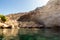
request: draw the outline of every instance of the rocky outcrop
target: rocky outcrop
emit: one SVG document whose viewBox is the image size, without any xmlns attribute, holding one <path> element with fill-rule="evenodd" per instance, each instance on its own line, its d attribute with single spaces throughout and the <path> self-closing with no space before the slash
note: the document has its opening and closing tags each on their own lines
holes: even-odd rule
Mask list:
<svg viewBox="0 0 60 40">
<path fill-rule="evenodd" d="M 8 20 L 10 21 L 7 21 L 4 23 L 12 26 L 12 28 L 18 28 L 18 22 L 15 20 Z"/>
<path fill-rule="evenodd" d="M 8 21 L 4 22 L 6 23 L 1 23 L 0 21 L 0 28 L 5 29 L 3 28 L 7 28 L 12 29 L 10 28 L 14 29 L 12 28 L 18 28 L 18 24 L 16 20 L 10 20 Z"/>
<path fill-rule="evenodd" d="M 11 29 L 15 27 L 13 25 L 9 25 L 4 23 L 0 23 L 0 29 Z"/>
<path fill-rule="evenodd" d="M 21 15 L 20 13 L 20 15 L 18 14 L 15 15 L 14 13 L 12 18 L 12 16 L 10 17 L 9 15 L 10 18 L 18 21 L 19 25 L 19 27 L 29 27 L 27 26 L 31 27 L 40 27 L 40 25 L 44 25 L 42 26 L 49 27 L 60 26 L 60 0 L 49 0 L 47 4 L 45 6 L 36 8 L 36 9 L 29 12 L 26 12 Z M 33 25 L 34 26 L 32 26 L 32 25 Z"/>
<path fill-rule="evenodd" d="M 50 0 L 47 4 L 46 6 L 36 8 L 35 10 L 28 12 L 28 14 L 22 16 L 17 20 L 20 21 L 33 21 L 39 23 L 43 25 L 45 25 L 45 27 L 49 27 L 60 26 L 60 20 L 59 22 L 60 18 L 60 6 L 59 8 L 60 4 L 60 0 Z"/>
<path fill-rule="evenodd" d="M 32 21 L 28 22 L 20 22 L 19 25 L 20 28 L 44 28 L 44 26 L 40 24 L 36 23 Z"/>
<path fill-rule="evenodd" d="M 36 15 L 37 16 L 37 20 L 41 20 L 42 20 L 42 21 L 46 27 L 51 27 L 56 26 L 60 26 L 60 20 L 59 22 L 60 18 L 60 6 L 59 8 L 60 4 L 60 0 L 50 0 L 47 4 L 46 6 L 41 9 L 40 10 L 40 16 Z M 38 14 L 39 14 L 39 13 L 38 12 Z M 40 22 L 41 21 L 39 21 L 39 22 Z"/>
</svg>

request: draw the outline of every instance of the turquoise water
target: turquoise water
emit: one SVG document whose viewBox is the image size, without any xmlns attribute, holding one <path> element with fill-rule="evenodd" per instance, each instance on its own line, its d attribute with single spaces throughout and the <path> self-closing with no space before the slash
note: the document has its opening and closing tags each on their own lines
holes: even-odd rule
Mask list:
<svg viewBox="0 0 60 40">
<path fill-rule="evenodd" d="M 56 30 L 48 29 L 42 29 L 30 28 L 32 29 L 26 28 L 21 28 L 19 29 L 0 29 L 0 40 L 60 40 L 60 33 L 57 29 L 57 32 Z"/>
</svg>

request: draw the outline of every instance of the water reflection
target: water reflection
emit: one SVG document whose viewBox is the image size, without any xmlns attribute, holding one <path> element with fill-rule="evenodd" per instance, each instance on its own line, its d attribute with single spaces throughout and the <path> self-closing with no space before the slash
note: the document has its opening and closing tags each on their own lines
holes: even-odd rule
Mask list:
<svg viewBox="0 0 60 40">
<path fill-rule="evenodd" d="M 30 28 L 32 29 L 26 28 L 21 28 L 19 29 L 0 29 L 0 40 L 60 40 L 60 32 L 57 32 L 51 29 L 42 29 Z"/>
<path fill-rule="evenodd" d="M 1 31 L 0 35 L 3 37 L 0 37 L 0 40 L 16 40 L 19 38 L 16 39 L 16 38 L 18 34 L 18 29 L 0 29 L 0 33 Z"/>
</svg>

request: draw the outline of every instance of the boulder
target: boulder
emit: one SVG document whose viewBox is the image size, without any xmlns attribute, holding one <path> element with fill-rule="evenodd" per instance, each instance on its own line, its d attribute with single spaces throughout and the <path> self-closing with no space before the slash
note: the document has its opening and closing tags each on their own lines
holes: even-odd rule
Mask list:
<svg viewBox="0 0 60 40">
<path fill-rule="evenodd" d="M 7 28 L 12 28 L 12 25 L 10 25 L 3 23 L 0 22 L 0 28 L 4 28 L 2 29 Z"/>
</svg>

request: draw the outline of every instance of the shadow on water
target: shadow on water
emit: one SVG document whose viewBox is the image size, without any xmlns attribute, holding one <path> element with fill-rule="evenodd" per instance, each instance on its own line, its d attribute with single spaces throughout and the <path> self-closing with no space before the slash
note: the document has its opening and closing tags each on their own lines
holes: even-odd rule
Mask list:
<svg viewBox="0 0 60 40">
<path fill-rule="evenodd" d="M 20 35 L 19 33 L 20 40 L 60 40 L 60 32 L 57 32 L 51 29 L 27 29 L 21 30 L 20 28 Z"/>
<path fill-rule="evenodd" d="M 0 40 L 2 40 L 4 38 L 1 34 L 0 36 Z"/>
<path fill-rule="evenodd" d="M 51 29 L 42 29 L 30 28 L 32 29 L 25 28 L 22 28 L 18 29 L 0 29 L 0 40 L 60 40 L 60 32 L 57 31 L 57 32 Z"/>
</svg>

